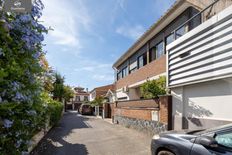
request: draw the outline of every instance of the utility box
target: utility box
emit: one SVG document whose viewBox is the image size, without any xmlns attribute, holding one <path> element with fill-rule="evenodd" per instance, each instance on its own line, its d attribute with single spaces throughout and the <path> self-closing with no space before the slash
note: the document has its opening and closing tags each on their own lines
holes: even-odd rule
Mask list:
<svg viewBox="0 0 232 155">
<path fill-rule="evenodd" d="M 159 115 L 158 111 L 151 111 L 152 119 L 152 121 L 159 121 Z"/>
</svg>

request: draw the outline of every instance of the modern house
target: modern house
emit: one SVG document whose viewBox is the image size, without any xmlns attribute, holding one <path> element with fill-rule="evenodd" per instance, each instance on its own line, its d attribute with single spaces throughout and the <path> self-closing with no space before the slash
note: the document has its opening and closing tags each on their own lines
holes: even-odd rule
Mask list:
<svg viewBox="0 0 232 155">
<path fill-rule="evenodd" d="M 195 116 L 202 117 L 205 113 L 211 121 L 214 117 L 224 121 L 223 124 L 231 120 L 232 116 L 228 114 L 231 108 L 228 108 L 231 97 L 232 88 L 231 85 L 231 79 L 224 77 L 230 77 L 232 69 L 224 66 L 218 66 L 229 72 L 222 72 L 220 78 L 224 78 L 223 80 L 212 81 L 220 77 L 214 76 L 208 79 L 212 82 L 206 83 L 202 83 L 191 85 L 192 82 L 204 82 L 208 76 L 216 75 L 217 70 L 215 70 L 217 66 L 216 62 L 219 62 L 219 59 L 228 60 L 223 65 L 231 65 L 232 61 L 227 56 L 232 55 L 229 51 L 232 46 L 230 41 L 231 35 L 231 27 L 229 11 L 231 8 L 225 10 L 232 2 L 231 0 L 177 0 L 165 14 L 154 24 L 112 65 L 115 71 L 115 80 L 117 101 L 120 101 L 120 105 L 125 104 L 129 105 L 129 101 L 142 105 L 140 86 L 149 79 L 150 80 L 159 78 L 161 76 L 166 76 L 168 85 L 171 90 L 173 97 L 172 101 L 173 105 L 171 113 L 173 121 L 173 129 L 197 127 L 193 123 L 189 123 L 194 120 L 199 123 L 198 127 L 210 127 L 209 123 L 199 121 Z M 154 111 L 148 111 L 148 110 L 133 117 L 142 116 L 138 119 L 150 120 L 157 117 L 150 114 Z M 225 45 L 224 50 L 228 51 L 223 55 L 216 54 L 212 47 L 218 45 Z M 212 64 L 209 68 L 212 72 L 207 72 L 204 76 L 199 74 L 202 72 L 206 73 L 204 69 L 207 63 Z M 226 17 L 223 24 L 222 16 L 222 9 Z M 191 103 L 198 103 L 191 108 L 187 106 Z M 209 57 L 210 53 L 218 56 L 218 58 L 213 57 Z M 225 106 L 224 109 L 217 107 L 221 105 Z M 164 116 L 159 115 L 159 121 Z M 147 101 L 147 105 L 153 105 Z M 210 52 L 206 52 L 207 47 Z M 217 43 L 218 38 L 221 42 Z M 203 62 L 203 56 L 205 59 Z M 195 80 L 199 78 L 201 80 Z M 144 114 L 146 111 L 146 117 Z"/>
<path fill-rule="evenodd" d="M 115 85 L 113 84 L 109 84 L 111 85 L 107 85 L 99 87 L 94 88 L 91 92 L 90 90 L 90 102 L 95 100 L 96 98 L 100 97 L 105 98 L 109 90 L 114 91 L 115 89 Z M 98 107 L 100 106 L 95 106 L 95 115 L 98 116 L 102 116 L 103 108 L 102 106 Z"/>
<path fill-rule="evenodd" d="M 141 84 L 145 82 L 149 79 L 156 79 L 160 76 L 166 75 L 166 46 L 176 39 L 180 37 L 197 26 L 201 23 L 201 18 L 195 18 L 195 20 L 190 23 L 188 27 L 187 26 L 180 29 L 173 35 L 173 31 L 183 24 L 185 22 L 198 13 L 208 5 L 198 0 L 193 1 L 191 0 L 178 0 L 164 15 L 143 34 L 123 55 L 114 63 L 113 68 L 115 69 L 116 89 L 116 93 L 118 100 L 129 100 L 140 99 L 141 96 L 139 88 Z M 201 2 L 200 7 L 194 3 L 198 3 Z"/>
<path fill-rule="evenodd" d="M 73 109 L 78 110 L 81 104 L 86 103 L 89 101 L 89 93 L 87 88 L 85 91 L 85 88 L 79 87 L 75 87 L 74 90 L 75 94 L 73 100 Z"/>
<path fill-rule="evenodd" d="M 231 112 L 232 106 L 232 5 L 232 1 L 226 0 L 220 0 L 213 3 L 210 1 L 203 1 L 208 3 L 209 7 L 208 7 L 197 15 L 196 18 L 201 17 L 201 21 L 199 26 L 174 41 L 167 46 L 167 68 L 168 72 L 167 81 L 173 97 L 173 114 L 174 128 L 177 129 L 183 128 L 185 129 L 192 128 L 190 129 L 206 127 L 212 127 L 232 122 L 232 116 Z M 194 20 L 194 18 L 183 24 L 182 27 L 185 27 Z"/>
</svg>

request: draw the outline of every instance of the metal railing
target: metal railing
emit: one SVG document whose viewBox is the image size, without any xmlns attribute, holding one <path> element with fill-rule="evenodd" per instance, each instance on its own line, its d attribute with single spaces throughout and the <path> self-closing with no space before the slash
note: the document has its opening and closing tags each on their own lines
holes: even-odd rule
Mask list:
<svg viewBox="0 0 232 155">
<path fill-rule="evenodd" d="M 199 25 L 204 22 L 203 13 L 210 8 L 212 9 L 213 6 L 221 0 L 215 0 L 215 1 L 205 8 L 193 16 L 182 24 L 175 29 L 171 34 L 174 34 L 174 40 L 178 39 L 177 38 L 177 31 L 184 27 L 198 17 L 202 18 L 201 19 L 201 21 Z M 188 32 L 195 28 L 195 27 L 191 29 L 184 33 L 182 36 Z M 204 21 L 208 20 L 208 16 L 207 19 Z M 196 28 L 198 26 L 197 24 Z"/>
</svg>

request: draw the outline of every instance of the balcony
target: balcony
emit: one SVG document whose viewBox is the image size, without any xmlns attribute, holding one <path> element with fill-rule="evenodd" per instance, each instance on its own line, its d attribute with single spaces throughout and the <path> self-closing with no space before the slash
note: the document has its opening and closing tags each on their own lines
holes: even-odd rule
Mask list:
<svg viewBox="0 0 232 155">
<path fill-rule="evenodd" d="M 232 76 L 232 25 L 232 6 L 229 7 L 218 13 L 194 29 L 183 36 L 179 38 L 167 46 L 168 74 L 168 85 L 170 88 L 175 87 L 196 83 L 218 79 Z M 200 14 L 198 15 L 202 15 L 204 10 Z"/>
</svg>

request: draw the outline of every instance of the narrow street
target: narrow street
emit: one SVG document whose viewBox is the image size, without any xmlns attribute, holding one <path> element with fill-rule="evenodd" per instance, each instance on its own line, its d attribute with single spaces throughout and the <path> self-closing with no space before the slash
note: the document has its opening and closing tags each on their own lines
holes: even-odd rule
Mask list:
<svg viewBox="0 0 232 155">
<path fill-rule="evenodd" d="M 117 125 L 114 125 L 101 119 L 90 116 L 82 116 L 74 112 L 69 112 L 64 114 L 64 115 L 58 126 L 54 127 L 42 140 L 39 145 L 34 151 L 33 155 L 88 155 L 86 154 L 95 155 L 146 155 L 150 154 L 150 145 L 151 137 L 143 133 Z"/>
</svg>

